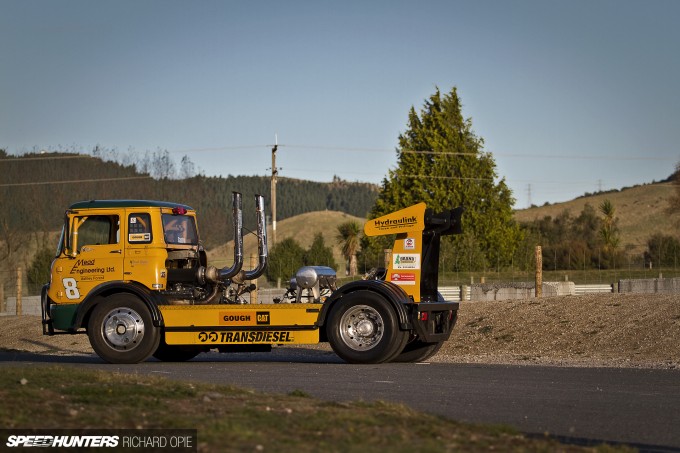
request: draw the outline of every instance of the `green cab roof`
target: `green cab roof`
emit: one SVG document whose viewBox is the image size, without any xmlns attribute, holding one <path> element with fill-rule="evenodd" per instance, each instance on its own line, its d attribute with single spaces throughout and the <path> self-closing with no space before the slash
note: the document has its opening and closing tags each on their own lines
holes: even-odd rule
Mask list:
<svg viewBox="0 0 680 453">
<path fill-rule="evenodd" d="M 171 208 L 180 207 L 189 210 L 194 210 L 190 206 L 179 203 L 175 203 L 162 201 L 148 200 L 140 200 L 120 199 L 118 200 L 93 200 L 76 202 L 69 206 L 69 209 L 83 209 L 106 208 Z"/>
</svg>

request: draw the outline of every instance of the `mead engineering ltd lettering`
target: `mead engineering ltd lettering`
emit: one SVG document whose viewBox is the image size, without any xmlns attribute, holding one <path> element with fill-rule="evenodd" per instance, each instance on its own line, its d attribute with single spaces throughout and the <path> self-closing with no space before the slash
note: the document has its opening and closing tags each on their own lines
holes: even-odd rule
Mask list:
<svg viewBox="0 0 680 453">
<path fill-rule="evenodd" d="M 95 259 L 88 260 L 86 259 L 78 259 L 70 271 L 70 274 L 76 274 L 80 275 L 89 274 L 102 274 L 106 272 L 115 272 L 115 266 L 97 267 L 95 263 Z"/>
<path fill-rule="evenodd" d="M 383 220 L 377 219 L 374 220 L 374 225 L 376 229 L 381 230 L 388 230 L 393 228 L 408 227 L 412 227 L 416 226 L 418 220 L 416 216 L 405 216 L 399 219 L 387 219 Z"/>
</svg>

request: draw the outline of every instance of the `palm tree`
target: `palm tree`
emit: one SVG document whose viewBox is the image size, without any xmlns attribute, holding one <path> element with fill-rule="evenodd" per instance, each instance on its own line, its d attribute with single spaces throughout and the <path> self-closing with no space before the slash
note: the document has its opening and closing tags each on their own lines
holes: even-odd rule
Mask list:
<svg viewBox="0 0 680 453">
<path fill-rule="evenodd" d="M 619 246 L 618 225 L 617 227 L 618 220 L 615 216 L 615 209 L 610 200 L 606 199 L 600 204 L 599 209 L 604 216 L 603 224 L 600 229 L 600 236 L 604 243 L 605 251 L 612 252 Z"/>
<path fill-rule="evenodd" d="M 342 254 L 349 263 L 349 275 L 354 277 L 357 273 L 357 251 L 358 253 L 361 227 L 356 221 L 349 221 L 338 225 L 337 229 L 338 233 L 336 237 L 342 248 Z"/>
</svg>

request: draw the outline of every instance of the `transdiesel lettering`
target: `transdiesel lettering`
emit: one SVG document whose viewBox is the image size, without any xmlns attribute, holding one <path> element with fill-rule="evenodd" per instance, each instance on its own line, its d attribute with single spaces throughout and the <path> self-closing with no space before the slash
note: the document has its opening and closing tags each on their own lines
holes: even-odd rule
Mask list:
<svg viewBox="0 0 680 453">
<path fill-rule="evenodd" d="M 289 343 L 294 342 L 294 335 L 289 331 L 280 331 L 258 332 L 251 331 L 217 332 L 200 332 L 197 337 L 201 343 L 285 343 Z"/>
</svg>

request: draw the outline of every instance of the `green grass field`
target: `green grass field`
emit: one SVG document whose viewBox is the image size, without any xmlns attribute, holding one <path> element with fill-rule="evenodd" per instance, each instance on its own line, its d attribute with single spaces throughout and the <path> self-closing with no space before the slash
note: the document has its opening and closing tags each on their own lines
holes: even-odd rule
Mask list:
<svg viewBox="0 0 680 453">
<path fill-rule="evenodd" d="M 317 400 L 298 390 L 286 395 L 265 394 L 239 388 L 173 381 L 158 377 L 83 370 L 72 367 L 35 366 L 25 367 L 5 366 L 0 377 L 0 426 L 6 429 L 34 428 L 163 429 L 198 429 L 198 451 L 213 452 L 271 451 L 276 452 L 361 452 L 384 451 L 392 452 L 527 451 L 545 452 L 566 451 L 631 451 L 625 448 L 602 446 L 592 449 L 560 444 L 548 438 L 529 438 L 507 427 L 465 424 L 418 412 L 401 405 L 379 402 L 362 402 L 337 403 Z"/>
</svg>

